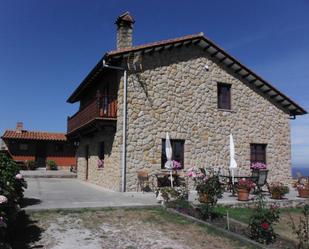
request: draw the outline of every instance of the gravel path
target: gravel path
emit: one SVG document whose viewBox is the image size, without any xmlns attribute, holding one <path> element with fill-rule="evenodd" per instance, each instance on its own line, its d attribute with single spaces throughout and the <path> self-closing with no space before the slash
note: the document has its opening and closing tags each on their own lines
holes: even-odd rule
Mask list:
<svg viewBox="0 0 309 249">
<path fill-rule="evenodd" d="M 41 232 L 37 239 L 28 244 L 28 248 L 63 249 L 163 249 L 200 249 L 205 248 L 210 249 L 225 248 L 247 248 L 227 238 L 225 238 L 211 231 L 207 227 L 196 224 L 181 217 L 176 215 L 170 214 L 159 208 L 153 209 L 122 209 L 98 211 L 67 212 L 35 212 L 30 215 L 30 220 L 35 223 Z"/>
</svg>

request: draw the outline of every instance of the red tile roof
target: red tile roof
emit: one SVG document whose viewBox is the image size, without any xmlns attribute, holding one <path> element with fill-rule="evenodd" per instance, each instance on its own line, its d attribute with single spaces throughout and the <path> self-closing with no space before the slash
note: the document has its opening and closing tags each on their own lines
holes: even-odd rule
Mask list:
<svg viewBox="0 0 309 249">
<path fill-rule="evenodd" d="M 21 132 L 20 132 L 13 130 L 6 130 L 2 137 L 0 138 L 5 139 L 18 139 L 37 140 L 42 140 L 61 141 L 65 141 L 67 140 L 66 135 L 65 133 L 56 133 L 44 132 L 28 131 L 24 130 Z"/>
</svg>

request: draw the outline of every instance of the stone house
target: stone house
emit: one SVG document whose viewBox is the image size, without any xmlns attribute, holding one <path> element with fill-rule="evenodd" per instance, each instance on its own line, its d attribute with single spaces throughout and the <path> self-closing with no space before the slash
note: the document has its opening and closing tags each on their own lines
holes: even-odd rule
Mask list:
<svg viewBox="0 0 309 249">
<path fill-rule="evenodd" d="M 229 134 L 233 133 L 236 149 L 236 160 L 243 173 L 249 174 L 250 163 L 258 161 L 268 163 L 270 181 L 285 181 L 291 178 L 291 151 L 290 120 L 306 113 L 304 109 L 207 38 L 202 33 L 138 46 L 132 46 L 132 38 L 134 18 L 127 12 L 117 18 L 117 50 L 107 52 L 67 100 L 70 103 L 80 102 L 79 112 L 68 118 L 68 136 L 80 145 L 77 150 L 78 166 L 78 178 L 118 191 L 135 191 L 137 187 L 137 171 L 146 168 L 150 174 L 162 170 L 165 161 L 164 140 L 167 131 L 171 135 L 173 151 L 173 158 L 181 163 L 184 169 L 194 166 L 198 167 L 223 168 L 227 169 L 229 164 Z"/>
</svg>

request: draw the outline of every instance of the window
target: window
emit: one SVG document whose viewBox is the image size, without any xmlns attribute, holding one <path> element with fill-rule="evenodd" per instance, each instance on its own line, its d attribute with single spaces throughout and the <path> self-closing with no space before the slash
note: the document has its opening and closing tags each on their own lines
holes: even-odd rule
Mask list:
<svg viewBox="0 0 309 249">
<path fill-rule="evenodd" d="M 267 145 L 265 144 L 252 144 L 250 145 L 251 155 L 251 164 L 254 163 L 259 162 L 267 164 L 266 163 L 266 149 Z"/>
<path fill-rule="evenodd" d="M 59 153 L 63 152 L 64 149 L 63 144 L 59 144 L 61 143 L 55 145 L 55 151 Z"/>
<path fill-rule="evenodd" d="M 183 169 L 184 167 L 184 146 L 185 140 L 181 140 L 171 139 L 172 153 L 172 160 L 179 161 L 182 167 Z M 161 168 L 164 169 L 165 164 L 167 160 L 166 158 L 165 149 L 165 139 L 162 139 L 162 144 L 161 163 Z"/>
<path fill-rule="evenodd" d="M 231 86 L 230 84 L 218 83 L 217 89 L 218 97 L 218 109 L 226 109 L 230 110 L 231 108 Z"/>
<path fill-rule="evenodd" d="M 28 144 L 19 144 L 19 149 L 24 151 L 28 150 Z"/>
</svg>

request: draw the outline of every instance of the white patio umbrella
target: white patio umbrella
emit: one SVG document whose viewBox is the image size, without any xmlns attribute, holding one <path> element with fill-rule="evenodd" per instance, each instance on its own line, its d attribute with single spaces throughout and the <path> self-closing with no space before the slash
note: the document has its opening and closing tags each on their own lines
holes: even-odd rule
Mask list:
<svg viewBox="0 0 309 249">
<path fill-rule="evenodd" d="M 234 142 L 232 134 L 230 134 L 230 164 L 229 168 L 231 172 L 232 176 L 232 182 L 234 185 L 234 171 L 237 167 L 237 164 L 235 158 L 235 149 Z"/>
<path fill-rule="evenodd" d="M 170 175 L 171 187 L 173 187 L 172 170 L 173 170 L 172 155 L 172 149 L 170 140 L 168 132 L 166 133 L 165 150 L 167 160 L 165 164 L 165 168 L 169 170 L 170 170 Z"/>
</svg>

